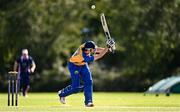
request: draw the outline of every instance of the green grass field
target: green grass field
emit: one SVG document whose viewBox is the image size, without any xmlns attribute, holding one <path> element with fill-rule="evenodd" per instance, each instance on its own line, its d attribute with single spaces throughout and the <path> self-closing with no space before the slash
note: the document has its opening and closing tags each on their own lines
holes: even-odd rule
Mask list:
<svg viewBox="0 0 180 112">
<path fill-rule="evenodd" d="M 72 95 L 72 96 L 67 97 L 67 104 L 64 105 L 59 103 L 59 100 L 57 96 L 57 93 L 29 93 L 28 98 L 25 98 L 21 96 L 19 96 L 19 106 L 17 107 L 8 107 L 7 104 L 7 94 L 3 93 L 5 94 L 0 94 L 0 112 L 6 111 L 11 112 L 11 111 L 26 112 L 44 112 L 48 111 L 53 112 L 57 111 L 60 112 L 180 112 L 180 95 L 176 94 L 171 95 L 170 97 L 166 97 L 165 95 L 160 95 L 159 97 L 155 97 L 155 95 L 149 95 L 143 96 L 143 93 L 94 93 L 94 101 L 95 107 L 89 108 L 91 107 L 85 107 L 83 102 L 84 98 L 83 94 L 81 93 Z"/>
</svg>

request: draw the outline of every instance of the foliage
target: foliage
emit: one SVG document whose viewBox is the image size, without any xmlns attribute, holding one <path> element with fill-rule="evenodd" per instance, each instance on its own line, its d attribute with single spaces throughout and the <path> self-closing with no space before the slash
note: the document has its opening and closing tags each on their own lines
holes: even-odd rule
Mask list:
<svg viewBox="0 0 180 112">
<path fill-rule="evenodd" d="M 99 16 L 101 12 L 105 13 L 112 36 L 115 38 L 117 45 L 117 50 L 115 54 L 108 54 L 101 60 L 92 67 L 95 80 L 94 82 L 96 90 L 121 90 L 144 91 L 145 88 L 161 78 L 180 73 L 180 61 L 179 57 L 180 53 L 180 21 L 179 23 L 180 15 L 180 0 L 137 0 L 93 0 L 89 1 L 79 0 L 30 0 L 9 0 L 11 1 L 1 0 L 0 3 L 0 19 L 1 23 L 0 28 L 0 65 L 0 83 L 4 89 L 5 85 L 5 74 L 12 69 L 14 61 L 20 53 L 22 48 L 28 48 L 37 65 L 36 73 L 32 77 L 36 90 L 42 90 L 42 87 L 52 81 L 55 86 L 51 91 L 58 87 L 58 84 L 64 85 L 69 78 L 68 71 L 66 67 L 68 59 L 71 55 L 82 42 L 88 39 L 94 40 L 99 46 L 105 46 L 104 44 L 105 38 L 102 30 Z M 128 86 L 123 85 L 133 78 L 133 84 Z M 91 11 L 90 7 L 92 4 L 96 4 L 96 9 Z M 107 82 L 112 83 L 116 81 L 110 88 L 106 86 Z M 88 32 L 83 32 L 84 28 L 88 29 Z M 116 85 L 122 85 L 126 87 L 120 87 Z M 38 84 L 39 79 L 42 83 Z M 101 74 L 107 74 L 104 76 Z"/>
</svg>

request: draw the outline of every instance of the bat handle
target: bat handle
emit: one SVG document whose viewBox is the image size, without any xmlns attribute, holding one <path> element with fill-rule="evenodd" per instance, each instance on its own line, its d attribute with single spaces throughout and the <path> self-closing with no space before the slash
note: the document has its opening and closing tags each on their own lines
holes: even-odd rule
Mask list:
<svg viewBox="0 0 180 112">
<path fill-rule="evenodd" d="M 114 55 L 116 47 L 115 44 L 112 48 L 111 46 L 111 50 Z"/>
</svg>

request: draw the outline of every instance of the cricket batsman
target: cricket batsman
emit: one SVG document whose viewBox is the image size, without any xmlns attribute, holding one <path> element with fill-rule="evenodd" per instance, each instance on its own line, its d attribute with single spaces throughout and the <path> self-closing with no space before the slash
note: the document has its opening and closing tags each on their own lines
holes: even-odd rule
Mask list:
<svg viewBox="0 0 180 112">
<path fill-rule="evenodd" d="M 68 68 L 70 72 L 72 84 L 58 91 L 58 93 L 60 100 L 61 103 L 64 104 L 66 103 L 64 98 L 72 94 L 77 93 L 83 90 L 84 92 L 85 100 L 84 102 L 86 107 L 92 107 L 94 106 L 92 97 L 93 91 L 93 82 L 91 72 L 88 66 L 88 64 L 101 58 L 110 50 L 110 48 L 114 46 L 115 44 L 114 40 L 112 39 L 108 39 L 106 42 L 108 48 L 105 48 L 97 47 L 93 41 L 88 41 L 81 45 L 76 51 L 70 58 L 68 64 Z M 80 81 L 82 78 L 83 84 L 80 83 Z"/>
<path fill-rule="evenodd" d="M 18 76 L 19 74 L 18 81 L 21 81 L 19 82 L 18 82 L 18 86 L 21 86 L 18 89 L 22 90 L 22 93 L 24 97 L 27 97 L 27 94 L 30 88 L 30 73 L 33 73 L 36 67 L 35 63 L 32 57 L 28 55 L 28 51 L 27 49 L 23 49 L 22 51 L 22 55 L 15 61 L 14 66 L 14 71 L 18 71 Z"/>
</svg>

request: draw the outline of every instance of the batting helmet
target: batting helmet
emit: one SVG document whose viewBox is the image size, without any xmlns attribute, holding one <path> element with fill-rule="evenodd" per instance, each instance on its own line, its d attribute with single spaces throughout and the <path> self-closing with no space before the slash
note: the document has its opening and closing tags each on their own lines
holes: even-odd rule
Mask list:
<svg viewBox="0 0 180 112">
<path fill-rule="evenodd" d="M 94 42 L 92 41 L 87 41 L 84 46 L 85 50 L 86 48 L 90 48 L 95 49 L 95 45 L 96 46 Z"/>
</svg>

